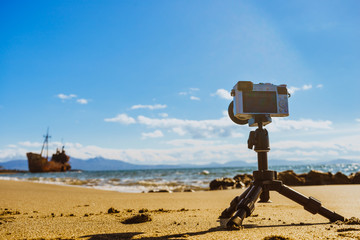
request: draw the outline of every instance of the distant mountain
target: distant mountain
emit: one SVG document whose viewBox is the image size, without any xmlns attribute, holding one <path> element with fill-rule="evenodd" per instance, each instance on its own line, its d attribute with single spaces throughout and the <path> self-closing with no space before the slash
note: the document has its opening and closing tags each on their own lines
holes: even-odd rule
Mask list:
<svg viewBox="0 0 360 240">
<path fill-rule="evenodd" d="M 0 162 L 0 166 L 1 166 L 5 169 L 19 170 L 23 170 L 27 171 L 28 169 L 28 164 L 27 160 L 11 160 L 13 161 L 4 162 Z"/>
<path fill-rule="evenodd" d="M 227 162 L 223 164 L 218 165 L 221 167 L 241 167 L 256 166 L 257 163 L 255 162 L 250 163 L 243 161 L 229 161 L 231 162 Z"/>
<path fill-rule="evenodd" d="M 137 165 L 118 160 L 111 160 L 102 158 L 98 157 L 100 158 L 94 158 L 86 160 L 84 160 L 73 158 L 70 159 L 70 164 L 73 170 L 74 169 L 79 169 L 88 171 L 101 170 L 122 170 L 139 169 L 143 166 Z"/>
<path fill-rule="evenodd" d="M 86 160 L 83 160 L 75 158 L 70 158 L 70 163 L 73 169 L 79 169 L 87 171 L 93 171 L 100 170 L 98 171 L 113 170 L 127 170 L 150 169 L 162 169 L 185 168 L 210 168 L 233 167 L 252 167 L 257 166 L 257 162 L 253 162 L 249 163 L 244 161 L 233 161 L 227 162 L 223 164 L 214 162 L 204 165 L 187 164 L 169 165 L 164 164 L 160 165 L 141 165 L 128 163 L 120 160 L 114 160 L 106 159 L 98 157 Z M 269 166 L 273 166 L 284 165 L 282 166 L 291 165 L 314 164 L 343 164 L 358 163 L 360 162 L 344 159 L 339 159 L 328 161 L 315 162 L 303 161 L 274 160 L 270 159 L 268 162 Z M 5 169 L 28 170 L 28 165 L 27 160 L 13 160 L 6 162 L 0 162 L 0 166 L 1 166 Z"/>
<path fill-rule="evenodd" d="M 325 161 L 321 161 L 320 164 L 345 164 L 360 163 L 358 162 L 353 160 L 343 159 L 337 159 L 335 160 Z"/>
<path fill-rule="evenodd" d="M 269 166 L 277 166 L 296 165 L 311 164 L 311 162 L 307 161 L 293 161 L 285 160 L 273 159 L 269 159 L 268 162 Z"/>
</svg>

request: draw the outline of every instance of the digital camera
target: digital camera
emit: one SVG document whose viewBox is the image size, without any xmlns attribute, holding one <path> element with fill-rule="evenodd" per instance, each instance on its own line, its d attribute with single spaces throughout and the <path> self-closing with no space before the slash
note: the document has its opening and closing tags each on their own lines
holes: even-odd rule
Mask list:
<svg viewBox="0 0 360 240">
<path fill-rule="evenodd" d="M 234 87 L 231 92 L 231 94 L 233 97 L 233 101 L 229 107 L 229 112 L 230 118 L 234 121 L 239 124 L 247 124 L 245 123 L 253 124 L 249 120 L 253 119 L 257 116 L 263 115 L 267 117 L 271 123 L 271 117 L 285 117 L 289 116 L 288 103 L 288 98 L 289 96 L 286 85 L 276 85 L 268 83 L 263 83 L 255 84 L 249 81 L 239 81 Z"/>
</svg>

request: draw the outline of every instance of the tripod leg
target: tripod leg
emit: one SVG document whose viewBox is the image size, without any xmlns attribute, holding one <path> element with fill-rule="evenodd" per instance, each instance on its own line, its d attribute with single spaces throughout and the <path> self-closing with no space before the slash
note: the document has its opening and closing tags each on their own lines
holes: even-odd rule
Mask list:
<svg viewBox="0 0 360 240">
<path fill-rule="evenodd" d="M 269 190 L 265 190 L 261 193 L 259 202 L 265 203 L 269 202 L 270 196 Z"/>
<path fill-rule="evenodd" d="M 232 216 L 236 210 L 236 208 L 241 199 L 245 198 L 245 197 L 248 193 L 250 190 L 252 186 L 249 186 L 241 195 L 236 197 L 231 201 L 230 206 L 223 211 L 219 217 L 220 218 L 224 218 L 228 219 L 228 218 L 232 217 Z"/>
<path fill-rule="evenodd" d="M 322 206 L 320 201 L 312 197 L 309 197 L 309 198 L 298 192 L 285 185 L 282 185 L 277 191 L 281 194 L 303 206 L 305 207 L 303 208 L 313 214 L 319 213 L 321 215 L 327 218 L 332 222 L 339 220 L 344 221 L 344 217 Z"/>
<path fill-rule="evenodd" d="M 237 206 L 237 210 L 235 214 L 231 218 L 227 224 L 228 229 L 229 228 L 238 228 L 241 226 L 244 219 L 245 218 L 251 215 L 255 208 L 255 203 L 260 196 L 261 192 L 263 191 L 261 186 L 257 185 L 253 185 L 248 193 L 245 197 L 245 198 L 241 199 Z"/>
</svg>

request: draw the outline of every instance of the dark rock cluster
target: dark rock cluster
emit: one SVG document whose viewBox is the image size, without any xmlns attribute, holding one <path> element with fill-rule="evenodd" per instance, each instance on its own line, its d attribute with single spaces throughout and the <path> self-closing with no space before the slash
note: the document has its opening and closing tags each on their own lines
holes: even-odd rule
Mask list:
<svg viewBox="0 0 360 240">
<path fill-rule="evenodd" d="M 321 171 L 311 170 L 310 172 L 301 174 L 297 174 L 292 170 L 287 170 L 277 174 L 277 179 L 282 181 L 285 185 L 294 186 L 318 185 L 341 184 L 360 184 L 360 172 L 353 173 L 348 176 L 340 172 L 333 174 L 330 172 L 326 173 Z M 209 185 L 210 190 L 215 190 L 230 189 L 248 187 L 254 179 L 251 174 L 239 174 L 232 178 L 220 178 L 212 180 Z"/>
</svg>

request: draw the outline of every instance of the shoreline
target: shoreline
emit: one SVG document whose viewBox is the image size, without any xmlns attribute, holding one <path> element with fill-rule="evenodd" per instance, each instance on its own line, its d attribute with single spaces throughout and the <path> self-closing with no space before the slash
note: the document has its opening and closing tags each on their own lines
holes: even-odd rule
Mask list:
<svg viewBox="0 0 360 240">
<path fill-rule="evenodd" d="M 217 219 L 221 212 L 228 207 L 231 200 L 245 189 L 235 189 L 224 191 L 183 192 L 169 193 L 124 193 L 102 190 L 27 182 L 0 180 L 0 187 L 2 194 L 0 204 L 2 213 L 9 212 L 0 216 L 1 227 L 0 238 L 11 239 L 29 238 L 62 239 L 208 239 L 236 239 L 240 236 L 244 239 L 260 239 L 273 235 L 279 235 L 293 239 L 323 239 L 360 238 L 360 225 L 339 225 L 332 223 L 318 214 L 314 215 L 307 212 L 299 205 L 275 192 L 270 192 L 272 203 L 256 203 L 255 210 L 252 215 L 244 220 L 244 229 L 236 231 L 231 231 L 220 228 Z M 324 206 L 342 215 L 346 218 L 355 217 L 360 218 L 360 185 L 326 185 L 322 186 L 302 186 L 293 188 L 307 196 L 312 196 L 320 200 Z M 122 223 L 128 218 L 141 212 L 150 215 L 151 221 L 135 224 L 128 224 Z M 111 214 L 107 213 L 111 207 L 120 212 Z"/>
<path fill-rule="evenodd" d="M 233 177 L 220 177 L 223 176 L 231 176 L 231 172 L 213 171 L 214 172 L 204 171 L 200 172 L 196 168 L 188 171 L 180 170 L 171 170 L 170 172 L 158 170 L 147 172 L 145 176 L 141 171 L 125 172 L 110 171 L 90 172 L 67 172 L 53 173 L 33 174 L 18 172 L 11 174 L 0 174 L 0 180 L 7 180 L 31 182 L 35 182 L 47 184 L 67 186 L 76 186 L 86 188 L 122 192 L 138 193 L 159 192 L 184 192 L 232 189 L 246 188 L 254 179 L 251 173 L 238 173 Z M 334 174 L 330 172 L 323 172 L 316 170 L 311 170 L 306 173 L 298 174 L 291 170 L 277 172 L 277 179 L 289 186 L 317 186 L 347 184 L 360 184 L 360 172 L 353 172 L 347 175 L 341 172 Z"/>
</svg>

